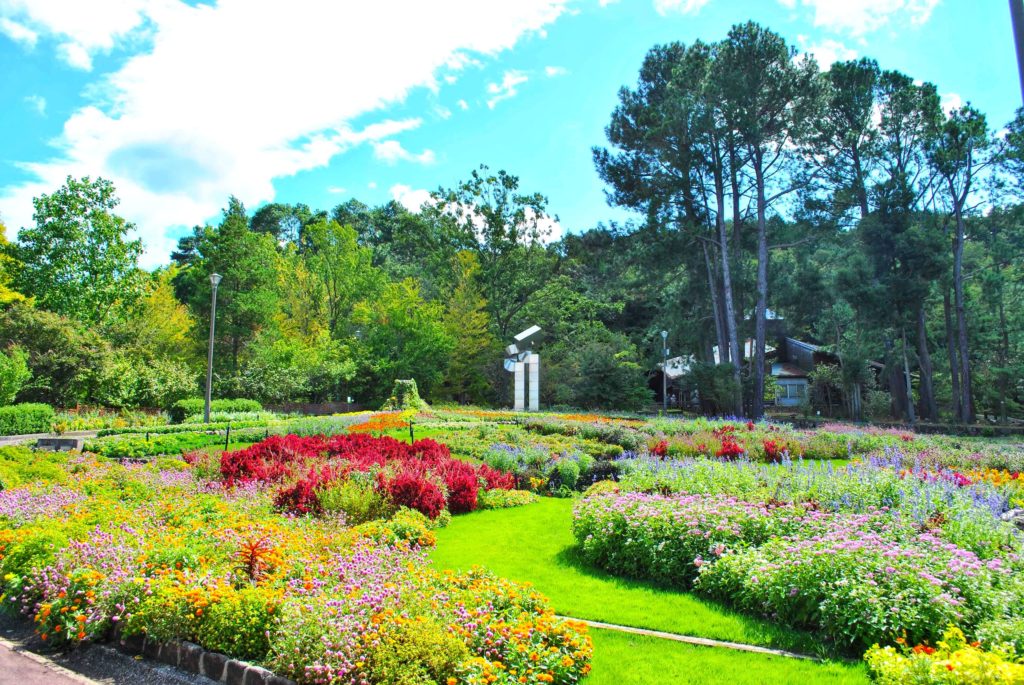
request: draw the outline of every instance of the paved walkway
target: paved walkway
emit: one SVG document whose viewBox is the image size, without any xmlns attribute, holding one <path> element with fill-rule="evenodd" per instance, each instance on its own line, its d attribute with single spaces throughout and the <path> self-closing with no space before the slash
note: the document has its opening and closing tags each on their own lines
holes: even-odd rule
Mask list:
<svg viewBox="0 0 1024 685">
<path fill-rule="evenodd" d="M 0 685 L 100 685 L 95 681 L 70 671 L 34 653 L 20 650 L 12 643 L 6 640 L 0 639 Z"/>
<path fill-rule="evenodd" d="M 95 429 L 88 431 L 72 431 L 66 432 L 59 436 L 52 433 L 43 433 L 5 436 L 0 436 L 0 446 L 26 443 L 27 442 L 33 442 L 41 438 L 54 437 L 79 438 L 91 439 L 96 437 L 98 433 Z"/>
<path fill-rule="evenodd" d="M 590 627 L 653 637 L 695 645 L 722 648 L 810 661 L 821 661 L 816 657 L 788 651 L 743 643 L 724 641 L 698 637 L 669 632 L 614 624 L 565 616 L 556 616 L 559 618 L 582 623 Z"/>
</svg>

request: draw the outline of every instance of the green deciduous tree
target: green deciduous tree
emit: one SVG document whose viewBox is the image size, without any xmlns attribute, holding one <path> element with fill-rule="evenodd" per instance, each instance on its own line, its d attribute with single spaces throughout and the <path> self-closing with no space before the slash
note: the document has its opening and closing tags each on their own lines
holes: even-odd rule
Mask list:
<svg viewBox="0 0 1024 685">
<path fill-rule="evenodd" d="M 113 213 L 119 203 L 113 184 L 105 179 L 73 178 L 69 176 L 64 186 L 52 194 L 33 199 L 35 227 L 23 228 L 18 235 L 16 255 L 22 264 L 16 279 L 16 289 L 35 298 L 39 307 L 90 324 L 103 324 L 113 318 L 118 307 L 129 308 L 134 306 L 141 292 L 141 279 L 137 262 L 142 250 L 141 241 L 127 239 L 134 226 Z"/>
<path fill-rule="evenodd" d="M 377 402 L 387 398 L 396 379 L 415 379 L 423 397 L 433 398 L 443 380 L 454 344 L 443 322 L 443 308 L 440 303 L 426 301 L 421 297 L 418 284 L 411 278 L 401 282 L 388 284 L 374 299 L 356 304 L 353 315 L 353 324 L 360 327 L 359 348 L 363 367 L 370 375 L 364 379 L 363 395 Z"/>
<path fill-rule="evenodd" d="M 13 404 L 17 395 L 29 380 L 32 374 L 28 366 L 28 356 L 21 348 L 15 345 L 10 347 L 7 351 L 0 351 L 0 406 Z"/>
</svg>

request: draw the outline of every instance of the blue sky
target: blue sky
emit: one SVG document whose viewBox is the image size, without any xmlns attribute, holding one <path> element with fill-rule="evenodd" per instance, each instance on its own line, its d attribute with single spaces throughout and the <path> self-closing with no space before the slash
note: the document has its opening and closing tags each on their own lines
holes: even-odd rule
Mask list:
<svg viewBox="0 0 1024 685">
<path fill-rule="evenodd" d="M 326 209 L 353 197 L 372 205 L 396 198 L 413 208 L 434 188 L 455 185 L 481 163 L 519 175 L 523 190 L 544 192 L 561 231 L 579 231 L 629 214 L 608 206 L 591 160 L 591 147 L 604 144 L 604 130 L 621 85 L 632 85 L 645 52 L 657 42 L 722 39 L 732 24 L 752 18 L 783 34 L 796 47 L 814 53 L 821 62 L 871 55 L 883 65 L 935 83 L 949 104 L 969 101 L 984 111 L 995 128 L 1003 127 L 1021 102 L 1006 1 L 939 0 L 439 0 L 432 2 L 325 3 L 318 0 L 185 2 L 171 0 L 0 0 L 0 98 L 0 214 L 10 233 L 31 222 L 31 197 L 58 188 L 67 175 L 101 175 L 114 181 L 122 199 L 121 213 L 135 223 L 146 244 L 145 266 L 165 263 L 176 238 L 195 224 L 216 218 L 231 193 L 253 208 L 268 201 L 301 202 Z"/>
</svg>

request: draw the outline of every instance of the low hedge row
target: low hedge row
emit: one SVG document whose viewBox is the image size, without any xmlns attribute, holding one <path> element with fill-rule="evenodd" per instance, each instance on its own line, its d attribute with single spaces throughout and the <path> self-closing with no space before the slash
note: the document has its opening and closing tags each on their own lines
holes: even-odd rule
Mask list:
<svg viewBox="0 0 1024 685">
<path fill-rule="evenodd" d="M 97 437 L 104 437 L 118 435 L 164 435 L 193 432 L 225 431 L 230 424 L 231 431 L 247 428 L 263 428 L 282 423 L 281 421 L 258 420 L 256 421 L 241 421 L 201 423 L 192 423 L 174 424 L 162 426 L 142 426 L 104 429 L 97 432 Z"/>
<path fill-rule="evenodd" d="M 182 423 L 190 417 L 203 415 L 206 401 L 202 398 L 191 398 L 177 401 L 173 404 L 169 411 L 173 423 Z M 257 412 L 262 410 L 262 405 L 255 400 L 243 399 L 218 399 L 211 402 L 211 412 Z"/>
<path fill-rule="evenodd" d="M 55 412 L 51 406 L 39 403 L 24 403 L 4 407 L 0 407 L 0 435 L 12 435 L 42 433 L 50 433 L 55 416 Z"/>
</svg>

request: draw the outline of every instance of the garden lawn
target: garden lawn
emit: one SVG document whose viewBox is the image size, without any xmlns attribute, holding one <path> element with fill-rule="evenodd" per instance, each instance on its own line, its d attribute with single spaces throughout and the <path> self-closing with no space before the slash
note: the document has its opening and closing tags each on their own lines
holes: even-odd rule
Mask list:
<svg viewBox="0 0 1024 685">
<path fill-rule="evenodd" d="M 557 612 L 572 617 L 710 638 L 815 653 L 813 637 L 730 611 L 688 593 L 662 588 L 650 583 L 622 579 L 585 565 L 577 556 L 571 529 L 573 499 L 545 498 L 535 504 L 511 509 L 483 511 L 454 517 L 449 526 L 437 531 L 437 545 L 430 555 L 439 567 L 463 570 L 479 564 L 504 577 L 533 584 L 543 594 L 550 598 Z M 733 664 L 741 672 L 748 668 L 742 664 L 762 664 L 766 671 L 752 674 L 766 679 L 741 682 L 795 682 L 789 671 L 797 667 L 822 676 L 821 682 L 847 682 L 828 679 L 845 673 L 854 683 L 865 678 L 861 664 L 795 664 L 789 661 L 733 652 L 723 655 L 719 650 L 672 643 L 659 649 L 659 658 L 669 659 L 664 650 L 697 654 Z M 628 653 L 623 641 L 640 638 L 615 636 L 610 649 Z M 705 666 L 694 666 L 694 676 L 710 677 Z M 595 675 L 605 658 L 596 646 Z M 722 683 L 735 682 L 725 665 Z M 630 654 L 630 667 L 636 666 L 637 654 Z M 672 677 L 659 682 L 677 682 Z M 641 678 L 633 682 L 655 682 Z"/>
<path fill-rule="evenodd" d="M 684 644 L 659 638 L 627 634 L 608 630 L 591 629 L 590 634 L 594 647 L 591 675 L 584 681 L 584 685 L 649 685 L 659 683 L 678 685 L 711 685 L 718 683 L 733 685 L 765 685 L 825 683 L 840 685 L 864 685 L 869 682 L 864 665 L 839 663 L 821 664 L 799 660 Z"/>
</svg>

